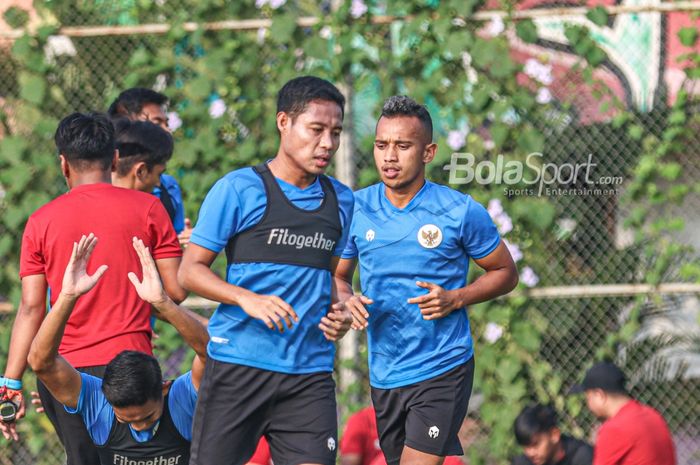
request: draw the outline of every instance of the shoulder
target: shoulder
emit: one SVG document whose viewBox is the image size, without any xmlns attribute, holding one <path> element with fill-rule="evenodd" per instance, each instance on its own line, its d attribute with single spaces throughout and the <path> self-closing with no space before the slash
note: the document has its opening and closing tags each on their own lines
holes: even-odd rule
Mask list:
<svg viewBox="0 0 700 465">
<path fill-rule="evenodd" d="M 592 446 L 585 442 L 579 439 L 568 436 L 561 436 L 564 443 L 564 447 L 567 455 L 571 455 L 574 460 L 579 459 L 592 458 L 593 450 Z M 573 462 L 577 464 L 580 462 Z"/>
<path fill-rule="evenodd" d="M 380 196 L 382 195 L 383 183 L 378 183 L 359 190 L 354 193 L 355 199 L 355 209 L 363 211 L 374 211 L 379 208 Z"/>
<path fill-rule="evenodd" d="M 519 455 L 514 458 L 513 459 L 511 463 L 513 465 L 532 465 L 532 462 L 523 455 L 521 455 L 523 454 Z"/>
<path fill-rule="evenodd" d="M 339 201 L 354 201 L 354 194 L 352 190 L 346 185 L 339 181 L 335 178 L 326 174 L 325 176 L 331 183 L 335 191 Z"/>
<path fill-rule="evenodd" d="M 252 187 L 257 188 L 263 188 L 262 178 L 254 171 L 253 167 L 245 167 L 230 172 L 225 175 L 216 182 L 216 185 L 223 185 L 234 189 L 240 192 Z"/>
</svg>

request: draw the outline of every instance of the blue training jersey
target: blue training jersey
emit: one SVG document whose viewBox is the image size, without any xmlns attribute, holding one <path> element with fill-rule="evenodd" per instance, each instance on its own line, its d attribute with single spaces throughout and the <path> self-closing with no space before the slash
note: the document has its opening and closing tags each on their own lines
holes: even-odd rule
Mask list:
<svg viewBox="0 0 700 465">
<path fill-rule="evenodd" d="M 291 330 L 285 329 L 284 333 L 270 329 L 260 320 L 250 317 L 238 306 L 221 304 L 210 319 L 208 327 L 210 337 L 208 356 L 220 361 L 239 364 L 276 372 L 295 374 L 333 371 L 334 345 L 325 338 L 318 325 L 329 309 L 331 302 L 331 274 L 326 270 L 302 266 L 262 262 L 248 263 L 228 263 L 226 277 L 227 282 L 262 295 L 276 295 L 292 306 L 300 319 Z M 249 167 L 228 173 L 211 188 L 200 209 L 199 217 L 190 242 L 218 253 L 224 249 L 233 236 L 254 226 L 261 221 L 267 202 L 267 197 L 262 179 Z M 302 189 L 275 178 L 288 200 L 299 209 L 316 210 L 323 200 L 324 194 L 319 179 L 306 188 Z M 346 243 L 353 210 L 353 195 L 351 190 L 336 180 L 330 177 L 337 196 L 343 233 L 335 248 L 333 256 L 340 256 Z"/>
<path fill-rule="evenodd" d="M 416 286 L 416 280 L 434 283 L 448 290 L 465 287 L 470 257 L 478 259 L 490 254 L 500 243 L 500 236 L 486 210 L 469 196 L 447 187 L 427 181 L 405 208 L 399 210 L 385 197 L 385 185 L 380 183 L 356 192 L 353 222 L 343 258 L 359 258 L 362 293 L 375 301 L 367 307 L 369 314 L 368 338 L 370 382 L 373 387 L 387 389 L 405 386 L 435 377 L 469 360 L 473 355 L 473 343 L 466 309 L 457 309 L 442 319 L 424 320 L 417 304 L 408 304 L 407 299 L 427 294 L 429 290 Z"/>
<path fill-rule="evenodd" d="M 104 445 L 109 438 L 115 418 L 114 411 L 102 392 L 102 379 L 85 373 L 80 373 L 81 379 L 81 389 L 76 409 L 63 406 L 68 413 L 81 415 L 91 438 L 98 446 Z M 197 392 L 192 385 L 191 371 L 182 375 L 175 380 L 169 390 L 168 401 L 169 412 L 175 426 L 184 439 L 191 442 L 193 417 L 197 398 Z M 134 430 L 129 426 L 132 437 L 138 442 L 146 442 L 152 439 L 157 429 L 158 421 L 148 430 L 138 431 Z"/>
<path fill-rule="evenodd" d="M 165 189 L 170 195 L 175 211 L 175 215 L 173 219 L 173 226 L 177 234 L 180 234 L 184 229 L 185 225 L 184 221 L 185 219 L 184 206 L 181 189 L 176 179 L 172 176 L 165 174 L 160 175 L 160 181 L 161 185 L 155 187 L 152 193 L 160 199 L 162 189 Z"/>
</svg>

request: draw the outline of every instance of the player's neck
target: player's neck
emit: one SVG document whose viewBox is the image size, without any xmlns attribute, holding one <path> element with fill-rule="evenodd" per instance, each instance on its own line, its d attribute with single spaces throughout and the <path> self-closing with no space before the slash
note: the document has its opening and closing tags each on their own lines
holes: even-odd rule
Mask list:
<svg viewBox="0 0 700 465">
<path fill-rule="evenodd" d="M 121 177 L 116 176 L 115 173 L 112 173 L 111 182 L 114 186 L 129 189 L 135 189 L 135 179 L 127 176 Z"/>
<path fill-rule="evenodd" d="M 401 209 L 405 208 L 422 188 L 426 182 L 424 178 L 421 178 L 407 186 L 397 187 L 390 187 L 385 185 L 385 196 L 395 208 Z"/>
<path fill-rule="evenodd" d="M 316 175 L 308 172 L 295 165 L 284 157 L 278 154 L 275 158 L 268 163 L 268 167 L 274 176 L 286 182 L 302 189 L 306 188 L 316 180 Z"/>
<path fill-rule="evenodd" d="M 83 185 L 105 183 L 112 184 L 111 173 L 107 171 L 107 172 L 95 170 L 97 171 L 76 172 L 72 172 L 70 178 L 67 178 L 67 184 L 70 189 Z"/>
</svg>

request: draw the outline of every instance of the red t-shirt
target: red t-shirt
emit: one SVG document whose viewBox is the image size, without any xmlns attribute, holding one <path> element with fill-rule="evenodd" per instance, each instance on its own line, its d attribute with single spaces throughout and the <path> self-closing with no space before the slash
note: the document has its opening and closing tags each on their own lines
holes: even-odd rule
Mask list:
<svg viewBox="0 0 700 465">
<path fill-rule="evenodd" d="M 663 418 L 657 411 L 650 407 L 631 400 L 621 408 L 615 416 L 607 420 L 600 428 L 594 450 L 593 465 L 676 465 L 676 461 L 674 447 L 670 432 Z"/>
<path fill-rule="evenodd" d="M 273 463 L 271 457 L 269 446 L 268 442 L 264 436 L 262 436 L 259 442 L 255 452 L 253 456 L 249 459 L 248 464 L 263 465 L 272 465 Z"/>
<path fill-rule="evenodd" d="M 39 209 L 29 218 L 23 235 L 20 264 L 20 278 L 43 274 L 48 284 L 51 306 L 55 303 L 60 292 L 65 268 L 69 261 L 73 244 L 82 236 L 93 232 L 99 240 L 88 263 L 88 273 L 93 273 L 101 264 L 107 264 L 109 268 L 95 287 L 79 299 L 67 324 L 59 351 L 74 367 L 105 365 L 123 350 L 135 350 L 151 354 L 150 304 L 140 299 L 126 274 L 131 271 L 141 277 L 141 267 L 131 241 L 134 236 L 143 240 L 155 259 L 178 257 L 182 255 L 174 229 L 166 211 L 157 197 L 146 193 L 117 187 L 104 183 L 77 186 Z"/>
<path fill-rule="evenodd" d="M 348 420 L 345 430 L 340 443 L 339 451 L 342 457 L 344 455 L 356 454 L 362 457 L 361 465 L 369 465 L 377 455 L 382 455 L 379 443 L 376 421 L 375 411 L 373 407 L 367 407 L 352 415 Z"/>
</svg>

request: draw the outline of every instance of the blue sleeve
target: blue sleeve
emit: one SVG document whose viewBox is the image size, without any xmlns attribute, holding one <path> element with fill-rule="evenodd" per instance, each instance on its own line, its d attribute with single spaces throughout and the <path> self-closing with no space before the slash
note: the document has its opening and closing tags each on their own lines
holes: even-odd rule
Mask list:
<svg viewBox="0 0 700 465">
<path fill-rule="evenodd" d="M 211 188 L 200 208 L 199 216 L 191 237 L 191 242 L 217 253 L 225 247 L 229 240 L 238 230 L 241 219 L 241 213 L 242 209 L 239 194 L 236 189 L 228 179 L 222 178 Z"/>
<path fill-rule="evenodd" d="M 467 195 L 467 207 L 462 226 L 462 240 L 463 246 L 468 255 L 475 259 L 483 258 L 491 253 L 499 244 L 501 239 L 496 226 L 485 208 L 480 204 Z"/>
<path fill-rule="evenodd" d="M 341 238 L 339 240 L 334 251 L 334 256 L 342 256 L 348 242 L 354 208 L 354 196 L 352 192 L 349 188 L 342 186 L 342 190 L 338 189 L 338 200 L 342 230 Z"/>
<path fill-rule="evenodd" d="M 352 259 L 357 258 L 358 252 L 355 241 L 354 236 L 350 235 L 347 240 L 346 245 L 342 253 L 341 258 L 346 259 Z"/>
<path fill-rule="evenodd" d="M 164 174 L 161 177 L 161 183 L 164 188 L 166 188 L 171 197 L 175 210 L 175 216 L 173 220 L 173 225 L 176 233 L 180 233 L 184 230 L 185 224 L 184 226 L 185 215 L 181 189 L 176 179 L 170 175 Z"/>
<path fill-rule="evenodd" d="M 197 400 L 197 392 L 192 383 L 192 373 L 190 371 L 176 379 L 170 389 L 168 399 L 168 404 L 171 417 L 179 433 L 188 441 L 192 441 L 192 426 L 194 413 Z"/>
<path fill-rule="evenodd" d="M 84 373 L 80 373 L 81 379 L 81 388 L 76 409 L 63 406 L 68 413 L 81 415 L 91 438 L 95 444 L 102 445 L 106 443 L 114 420 L 114 414 L 112 409 L 101 390 L 102 383 L 101 379 Z"/>
</svg>

